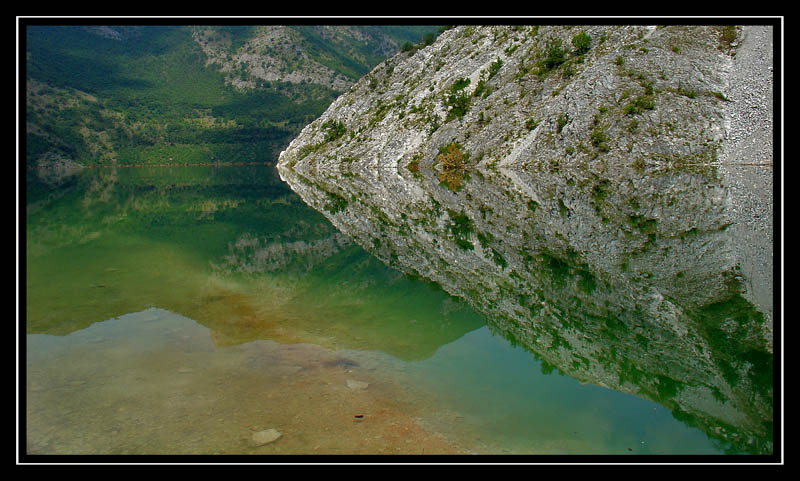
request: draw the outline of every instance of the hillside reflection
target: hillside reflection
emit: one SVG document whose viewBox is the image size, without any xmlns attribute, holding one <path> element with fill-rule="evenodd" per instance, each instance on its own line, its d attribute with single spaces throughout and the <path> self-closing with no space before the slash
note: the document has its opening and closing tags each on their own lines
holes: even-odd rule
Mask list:
<svg viewBox="0 0 800 481">
<path fill-rule="evenodd" d="M 309 161 L 278 165 L 281 176 L 308 204 L 325 215 L 340 230 L 386 264 L 408 274 L 431 280 L 485 316 L 493 332 L 524 348 L 541 361 L 546 370 L 557 370 L 578 380 L 651 399 L 669 408 L 676 418 L 731 446 L 731 452 L 772 453 L 772 320 L 770 299 L 753 299 L 746 288 L 747 280 L 734 253 L 735 240 L 728 228 L 736 220 L 731 214 L 727 190 L 714 166 L 662 169 L 639 166 L 612 167 L 600 164 L 578 170 L 555 164 L 532 171 L 470 169 L 459 172 L 426 171 L 418 168 L 373 168 L 353 160 L 319 169 Z"/>
<path fill-rule="evenodd" d="M 41 183 L 29 172 L 26 241 L 26 333 L 65 335 L 109 319 L 155 307 L 190 317 L 208 328 L 216 346 L 227 346 L 265 339 L 288 343 L 306 342 L 334 348 L 378 350 L 408 361 L 428 358 L 440 347 L 486 324 L 482 317 L 434 284 L 402 275 L 375 259 L 300 200 L 277 176 L 274 166 L 160 167 L 88 170 Z"/>
</svg>

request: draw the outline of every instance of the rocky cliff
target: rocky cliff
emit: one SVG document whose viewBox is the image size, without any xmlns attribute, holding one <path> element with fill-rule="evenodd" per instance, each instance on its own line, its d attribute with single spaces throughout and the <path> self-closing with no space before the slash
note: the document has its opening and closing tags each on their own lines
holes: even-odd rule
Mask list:
<svg viewBox="0 0 800 481">
<path fill-rule="evenodd" d="M 395 39 L 379 31 L 374 32 L 357 27 L 341 26 L 301 26 L 268 25 L 237 28 L 247 30 L 245 38 L 239 41 L 229 31 L 232 27 L 194 27 L 192 35 L 207 57 L 206 65 L 214 65 L 226 74 L 226 83 L 240 89 L 254 89 L 264 82 L 285 82 L 293 84 L 312 84 L 321 85 L 337 91 L 344 91 L 357 81 L 357 73 L 362 68 L 366 70 L 375 63 L 375 59 L 383 59 L 398 51 L 400 46 Z M 310 43 L 312 39 L 335 47 L 326 52 Z"/>
<path fill-rule="evenodd" d="M 715 436 L 757 453 L 771 450 L 772 363 L 771 310 L 754 305 L 734 227 L 742 222 L 727 180 L 736 166 L 728 166 L 731 100 L 726 94 L 735 68 L 734 48 L 743 37 L 738 30 L 714 27 L 578 26 L 465 26 L 445 31 L 436 43 L 422 50 L 399 54 L 378 66 L 337 100 L 320 118 L 308 125 L 279 157 L 279 173 L 306 202 L 324 214 L 342 231 L 386 263 L 406 273 L 431 279 L 487 316 L 491 327 L 549 364 L 581 380 L 653 399 L 670 407 L 677 416 Z M 750 250 L 748 263 L 762 265 Z"/>
</svg>

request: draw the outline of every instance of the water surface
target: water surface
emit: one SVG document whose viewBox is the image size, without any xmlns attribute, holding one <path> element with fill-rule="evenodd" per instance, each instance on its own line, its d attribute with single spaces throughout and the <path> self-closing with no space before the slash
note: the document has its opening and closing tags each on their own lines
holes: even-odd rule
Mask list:
<svg viewBox="0 0 800 481">
<path fill-rule="evenodd" d="M 570 364 L 559 364 L 490 312 L 449 293 L 422 275 L 408 275 L 334 226 L 324 215 L 305 204 L 268 166 L 91 169 L 55 185 L 29 189 L 26 231 L 25 445 L 29 454 L 241 453 L 246 454 L 689 454 L 762 453 L 771 446 L 770 431 L 754 428 L 754 414 L 718 392 L 716 404 L 700 406 L 703 417 L 685 415 L 692 399 L 675 400 L 692 389 L 663 387 L 660 399 L 630 386 L 649 386 L 641 366 L 627 365 L 628 380 L 593 378 Z M 272 428 L 283 433 L 277 441 L 258 446 L 253 433 Z M 578 352 L 569 361 L 593 363 L 595 358 Z M 587 296 L 595 290 L 584 273 L 583 291 Z M 566 276 L 561 291 L 568 292 L 574 276 Z"/>
</svg>

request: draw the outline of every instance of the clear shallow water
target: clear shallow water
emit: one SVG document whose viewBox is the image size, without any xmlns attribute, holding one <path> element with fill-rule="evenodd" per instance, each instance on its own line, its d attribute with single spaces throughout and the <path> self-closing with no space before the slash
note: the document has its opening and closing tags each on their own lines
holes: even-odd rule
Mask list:
<svg viewBox="0 0 800 481">
<path fill-rule="evenodd" d="M 666 405 L 571 378 L 500 334 L 467 304 L 426 281 L 411 278 L 389 268 L 350 241 L 282 184 L 270 166 L 124 169 L 86 172 L 51 191 L 35 190 L 28 204 L 26 258 L 25 422 L 27 451 L 32 454 L 155 453 L 350 454 L 382 453 L 667 454 L 714 454 L 738 450 L 710 431 L 675 417 Z M 283 433 L 277 441 L 257 447 L 252 434 L 271 427 Z"/>
<path fill-rule="evenodd" d="M 429 359 L 414 367 L 430 390 L 441 397 L 443 405 L 451 406 L 464 416 L 459 422 L 469 428 L 480 446 L 505 453 L 568 454 L 621 454 L 625 453 L 654 454 L 675 453 L 712 454 L 720 449 L 701 432 L 676 421 L 668 409 L 656 403 L 605 388 L 581 383 L 574 379 L 556 372 L 545 373 L 540 362 L 534 359 L 529 352 L 513 347 L 489 332 L 488 328 L 481 328 L 442 348 Z"/>
<path fill-rule="evenodd" d="M 330 350 L 311 344 L 282 344 L 267 340 L 217 347 L 210 330 L 188 318 L 155 307 L 98 323 L 65 336 L 30 334 L 27 343 L 28 450 L 33 453 L 75 454 L 320 453 L 480 453 L 503 454 L 621 453 L 717 453 L 716 447 L 702 433 L 677 423 L 666 409 L 654 403 L 598 387 L 583 385 L 568 377 L 542 374 L 537 361 L 481 328 L 443 347 L 424 361 L 404 361 L 378 351 Z M 271 427 L 283 433 L 279 443 L 258 447 L 252 443 L 252 433 Z M 348 381 L 367 382 L 365 389 L 349 387 Z"/>
</svg>

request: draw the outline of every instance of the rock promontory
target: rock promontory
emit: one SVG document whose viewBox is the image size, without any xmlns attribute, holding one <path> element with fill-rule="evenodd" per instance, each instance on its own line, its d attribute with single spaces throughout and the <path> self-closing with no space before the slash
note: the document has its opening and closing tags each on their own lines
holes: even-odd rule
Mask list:
<svg viewBox="0 0 800 481">
<path fill-rule="evenodd" d="M 772 230 L 771 195 L 762 183 L 755 192 L 746 190 L 747 168 L 771 169 L 772 158 L 751 158 L 753 135 L 770 136 L 771 123 L 762 122 L 764 130 L 744 128 L 742 106 L 732 97 L 771 78 L 771 70 L 752 72 L 735 59 L 739 48 L 752 53 L 750 42 L 765 38 L 761 29 L 711 26 L 461 26 L 446 31 L 429 47 L 400 53 L 377 66 L 300 133 L 279 157 L 279 174 L 305 202 L 323 213 L 337 228 L 387 264 L 407 274 L 432 280 L 485 315 L 493 330 L 534 353 L 537 358 L 580 380 L 656 400 L 692 425 L 753 452 L 769 452 L 772 397 L 772 315 L 770 274 L 773 258 L 762 232 Z"/>
</svg>

